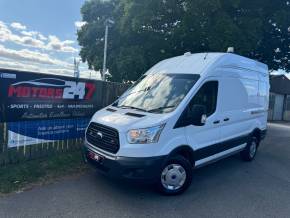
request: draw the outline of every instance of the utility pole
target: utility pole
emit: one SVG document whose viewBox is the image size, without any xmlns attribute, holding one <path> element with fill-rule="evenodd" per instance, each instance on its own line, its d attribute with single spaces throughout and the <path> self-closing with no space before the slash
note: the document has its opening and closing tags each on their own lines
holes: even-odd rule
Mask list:
<svg viewBox="0 0 290 218">
<path fill-rule="evenodd" d="M 105 33 L 104 50 L 103 66 L 102 73 L 102 79 L 104 82 L 106 73 L 107 70 L 106 67 L 107 56 L 107 52 L 108 36 L 108 31 L 109 27 L 112 27 L 114 23 L 114 21 L 110 19 L 106 19 L 104 25 L 105 23 Z"/>
<path fill-rule="evenodd" d="M 106 67 L 107 51 L 107 47 L 108 31 L 108 25 L 106 25 L 105 28 L 105 35 L 104 50 L 103 64 L 102 75 L 102 80 L 105 80 Z"/>
<path fill-rule="evenodd" d="M 77 58 L 74 58 L 74 76 L 75 78 L 79 78 L 80 74 L 79 69 L 80 60 L 78 59 L 77 61 Z"/>
</svg>

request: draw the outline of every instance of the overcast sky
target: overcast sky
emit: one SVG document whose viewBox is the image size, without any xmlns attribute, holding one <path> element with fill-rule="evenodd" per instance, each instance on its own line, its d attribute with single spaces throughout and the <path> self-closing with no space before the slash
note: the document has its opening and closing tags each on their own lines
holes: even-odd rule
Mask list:
<svg viewBox="0 0 290 218">
<path fill-rule="evenodd" d="M 0 68 L 13 68 L 23 70 L 43 72 L 69 75 L 73 75 L 73 57 L 78 57 L 79 49 L 76 37 L 76 30 L 82 25 L 81 21 L 80 8 L 86 0 L 0 0 Z M 82 76 L 88 76 L 89 72 L 86 64 L 81 64 L 80 69 Z"/>
</svg>

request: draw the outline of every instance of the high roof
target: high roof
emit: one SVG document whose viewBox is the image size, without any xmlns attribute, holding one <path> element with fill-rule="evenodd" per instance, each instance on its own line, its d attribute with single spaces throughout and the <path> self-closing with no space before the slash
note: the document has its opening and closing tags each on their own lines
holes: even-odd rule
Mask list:
<svg viewBox="0 0 290 218">
<path fill-rule="evenodd" d="M 281 94 L 286 94 L 290 95 L 290 80 L 287 76 L 283 75 L 272 75 L 270 78 L 270 91 L 274 93 Z"/>
<path fill-rule="evenodd" d="M 184 55 L 167 59 L 160 62 L 151 68 L 147 73 L 181 73 L 198 74 L 202 74 L 206 68 L 213 67 L 211 66 L 218 67 L 238 67 L 256 71 L 258 71 L 264 74 L 268 74 L 268 67 L 264 64 L 251 59 L 234 54 L 230 53 L 199 53 L 195 54 L 185 53 Z"/>
</svg>

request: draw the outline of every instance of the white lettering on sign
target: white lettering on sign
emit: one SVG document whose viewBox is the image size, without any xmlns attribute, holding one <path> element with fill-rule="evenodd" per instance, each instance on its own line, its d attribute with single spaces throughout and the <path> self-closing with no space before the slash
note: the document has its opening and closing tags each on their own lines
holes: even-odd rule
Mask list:
<svg viewBox="0 0 290 218">
<path fill-rule="evenodd" d="M 65 86 L 70 86 L 65 88 L 64 87 L 63 98 L 66 99 L 73 99 L 78 96 L 79 99 L 84 99 L 85 93 L 85 83 L 81 82 L 80 82 L 66 81 L 65 84 Z"/>
</svg>

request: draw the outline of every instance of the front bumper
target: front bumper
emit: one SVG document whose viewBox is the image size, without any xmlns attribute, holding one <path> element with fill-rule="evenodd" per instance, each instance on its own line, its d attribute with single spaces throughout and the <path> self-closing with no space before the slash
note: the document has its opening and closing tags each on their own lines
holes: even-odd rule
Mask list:
<svg viewBox="0 0 290 218">
<path fill-rule="evenodd" d="M 167 156 L 149 157 L 117 157 L 119 156 L 113 157 L 109 157 L 96 150 L 88 145 L 83 146 L 83 154 L 86 162 L 94 166 L 100 172 L 114 178 L 134 180 L 138 180 L 142 182 L 154 182 L 159 178 L 162 166 L 163 166 L 166 160 Z M 90 156 L 93 153 L 102 156 L 101 160 L 96 160 Z"/>
</svg>

